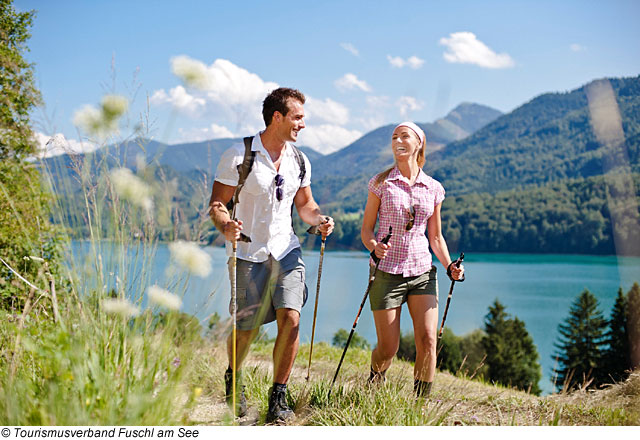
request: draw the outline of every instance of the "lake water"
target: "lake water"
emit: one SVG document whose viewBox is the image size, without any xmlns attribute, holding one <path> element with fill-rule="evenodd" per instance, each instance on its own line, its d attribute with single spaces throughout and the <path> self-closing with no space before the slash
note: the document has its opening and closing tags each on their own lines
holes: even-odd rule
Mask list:
<svg viewBox="0 0 640 440">
<path fill-rule="evenodd" d="M 458 336 L 483 327 L 483 320 L 488 311 L 488 307 L 497 297 L 505 306 L 508 313 L 524 321 L 538 349 L 543 375 L 540 385 L 545 393 L 553 391 L 551 380 L 554 349 L 558 326 L 568 315 L 571 304 L 584 289 L 588 289 L 599 299 L 601 311 L 608 319 L 619 287 L 626 293 L 635 281 L 640 282 L 640 258 L 606 256 L 489 254 L 466 254 L 465 259 L 466 282 L 456 284 L 446 323 Z M 325 252 L 316 329 L 315 341 L 330 341 L 339 328 L 350 330 L 365 292 L 368 280 L 368 255 L 363 252 Z M 205 326 L 210 315 L 216 312 L 223 318 L 228 317 L 230 290 L 224 248 L 208 247 L 206 251 L 212 256 L 213 271 L 206 279 L 191 277 L 185 287 L 175 287 L 175 291 L 184 291 L 183 311 L 195 315 Z M 319 251 L 304 251 L 309 297 L 301 315 L 301 342 L 310 342 L 316 289 Z M 153 264 L 144 281 L 136 277 L 132 282 L 141 285 L 167 283 L 167 269 L 170 265 L 168 246 L 160 244 L 157 249 Z M 374 346 L 376 339 L 372 315 L 367 301 L 356 330 Z M 450 283 L 442 266 L 437 262 L 441 319 Z M 405 305 L 401 322 L 403 333 L 412 331 L 411 318 Z M 86 253 L 88 247 L 86 243 L 74 243 L 74 252 Z M 271 336 L 276 334 L 275 322 L 264 327 Z M 112 260 L 104 250 L 104 261 Z"/>
</svg>

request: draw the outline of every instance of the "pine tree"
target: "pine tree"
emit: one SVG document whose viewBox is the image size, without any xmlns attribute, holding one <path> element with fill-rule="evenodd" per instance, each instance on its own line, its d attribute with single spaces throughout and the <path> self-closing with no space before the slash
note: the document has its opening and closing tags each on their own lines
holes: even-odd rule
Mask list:
<svg viewBox="0 0 640 440">
<path fill-rule="evenodd" d="M 553 370 L 556 375 L 556 386 L 561 390 L 565 385 L 569 390 L 585 385 L 592 388 L 602 383 L 602 377 L 604 334 L 607 324 L 602 314 L 598 309 L 598 302 L 596 298 L 589 290 L 585 290 L 572 304 L 568 318 L 558 326 L 559 335 L 558 341 L 554 344 L 557 350 L 555 357 L 559 366 Z"/>
<path fill-rule="evenodd" d="M 606 335 L 605 341 L 608 346 L 604 354 L 603 370 L 601 376 L 615 382 L 619 382 L 627 377 L 630 366 L 630 351 L 627 327 L 627 298 L 622 289 L 623 288 L 619 288 L 615 304 L 612 310 L 610 320 L 608 321 L 609 329 Z"/>
<path fill-rule="evenodd" d="M 539 356 L 533 340 L 527 331 L 524 322 L 517 318 L 511 319 L 505 311 L 505 307 L 496 299 L 493 305 L 489 307 L 489 312 L 485 317 L 485 337 L 481 340 L 487 355 L 486 361 L 489 379 L 494 382 L 528 391 L 537 395 L 541 392 L 538 383 L 541 377 L 541 368 L 538 362 Z"/>
</svg>

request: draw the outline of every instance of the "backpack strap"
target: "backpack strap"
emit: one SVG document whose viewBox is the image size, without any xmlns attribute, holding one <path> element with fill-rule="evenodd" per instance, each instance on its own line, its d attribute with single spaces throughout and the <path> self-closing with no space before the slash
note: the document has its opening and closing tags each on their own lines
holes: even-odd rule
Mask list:
<svg viewBox="0 0 640 440">
<path fill-rule="evenodd" d="M 290 144 L 295 155 L 300 169 L 299 179 L 302 182 L 306 174 L 306 167 L 304 159 L 301 151 L 295 145 L 291 144 Z"/>
<path fill-rule="evenodd" d="M 237 166 L 239 176 L 238 183 L 232 198 L 226 206 L 230 213 L 232 212 L 234 207 L 238 202 L 239 198 L 239 194 L 252 168 L 255 157 L 255 151 L 252 151 L 252 146 L 253 136 L 243 138 L 245 149 L 243 162 Z"/>
</svg>

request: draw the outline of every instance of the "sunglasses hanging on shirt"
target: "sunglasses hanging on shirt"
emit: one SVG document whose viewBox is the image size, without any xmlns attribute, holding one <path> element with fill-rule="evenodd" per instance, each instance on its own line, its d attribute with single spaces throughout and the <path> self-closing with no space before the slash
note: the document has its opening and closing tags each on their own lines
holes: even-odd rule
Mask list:
<svg viewBox="0 0 640 440">
<path fill-rule="evenodd" d="M 276 198 L 278 201 L 282 201 L 283 197 L 283 190 L 284 178 L 282 175 L 278 174 L 275 176 L 276 192 Z"/>
<path fill-rule="evenodd" d="M 408 211 L 407 211 L 409 215 L 410 219 L 406 225 L 405 230 L 408 231 L 412 229 L 414 225 L 415 219 L 415 207 L 413 206 L 412 205 Z"/>
</svg>

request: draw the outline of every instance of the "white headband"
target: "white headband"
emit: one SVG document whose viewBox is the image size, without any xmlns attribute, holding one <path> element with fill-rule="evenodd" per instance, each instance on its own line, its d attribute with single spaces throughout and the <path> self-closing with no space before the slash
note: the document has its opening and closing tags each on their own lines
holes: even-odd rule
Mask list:
<svg viewBox="0 0 640 440">
<path fill-rule="evenodd" d="M 407 121 L 401 123 L 396 126 L 394 130 L 400 127 L 404 126 L 410 128 L 417 135 L 421 142 L 421 145 L 424 145 L 425 141 L 425 135 L 423 130 L 414 123 L 412 122 Z"/>
</svg>

